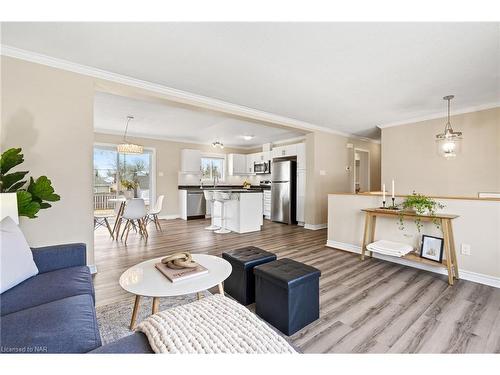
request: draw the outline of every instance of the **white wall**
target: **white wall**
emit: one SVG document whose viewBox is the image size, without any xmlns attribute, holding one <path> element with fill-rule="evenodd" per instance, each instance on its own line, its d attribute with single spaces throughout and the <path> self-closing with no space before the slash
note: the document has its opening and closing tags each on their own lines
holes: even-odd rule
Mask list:
<svg viewBox="0 0 500 375">
<path fill-rule="evenodd" d="M 328 194 L 336 192 L 352 192 L 354 177 L 354 153 L 353 148 L 346 148 L 349 142 L 355 147 L 370 150 L 370 178 L 371 190 L 380 190 L 380 144 L 323 132 L 316 132 L 306 135 L 307 169 L 306 201 L 305 214 L 306 224 L 313 225 L 326 225 L 328 214 Z M 345 169 L 350 165 L 350 170 Z"/>
<path fill-rule="evenodd" d="M 61 196 L 61 200 L 54 203 L 52 208 L 40 211 L 38 219 L 22 218 L 20 225 L 31 247 L 72 242 L 82 242 L 87 244 L 88 263 L 93 265 L 93 224 L 92 179 L 93 107 L 94 81 L 88 77 L 24 61 L 1 56 L 2 95 L 1 100 L 1 127 L 0 142 L 2 150 L 14 147 L 22 147 L 25 161 L 19 170 L 29 170 L 31 176 L 46 175 L 51 179 L 57 193 Z"/>
<path fill-rule="evenodd" d="M 451 121 L 454 130 L 463 132 L 463 153 L 453 160 L 447 160 L 437 155 L 435 143 L 435 135 L 443 131 L 447 118 L 436 119 L 382 129 L 382 180 L 388 185 L 393 177 L 396 181 L 396 192 L 400 194 L 411 194 L 414 190 L 421 193 L 431 195 L 477 197 L 477 192 L 500 192 L 500 107 L 492 109 L 452 116 Z"/>
</svg>

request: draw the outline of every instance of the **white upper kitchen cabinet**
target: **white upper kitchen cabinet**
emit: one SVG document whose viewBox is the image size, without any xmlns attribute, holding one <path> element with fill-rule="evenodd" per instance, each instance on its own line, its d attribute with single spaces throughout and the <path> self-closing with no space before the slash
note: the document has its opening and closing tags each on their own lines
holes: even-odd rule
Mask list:
<svg viewBox="0 0 500 375">
<path fill-rule="evenodd" d="M 247 155 L 241 154 L 229 154 L 227 155 L 228 167 L 228 174 L 231 175 L 247 175 L 249 174 L 248 170 L 247 161 Z"/>
<path fill-rule="evenodd" d="M 201 151 L 192 149 L 181 149 L 181 173 L 188 173 L 199 174 L 201 167 Z"/>
<path fill-rule="evenodd" d="M 257 159 L 258 158 L 258 154 L 247 154 L 246 157 L 246 162 L 247 166 L 246 170 L 248 174 L 254 174 L 254 163 Z"/>
<path fill-rule="evenodd" d="M 306 169 L 306 147 L 305 143 L 299 143 L 296 145 L 297 157 L 297 169 Z"/>
<path fill-rule="evenodd" d="M 297 154 L 297 146 L 296 144 L 292 144 L 290 145 L 275 147 L 272 150 L 272 154 L 273 158 L 285 157 L 290 156 L 296 156 Z"/>
</svg>

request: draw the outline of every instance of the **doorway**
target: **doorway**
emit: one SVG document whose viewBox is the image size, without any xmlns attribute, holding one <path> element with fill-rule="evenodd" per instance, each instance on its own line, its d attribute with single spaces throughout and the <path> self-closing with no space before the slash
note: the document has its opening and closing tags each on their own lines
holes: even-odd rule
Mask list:
<svg viewBox="0 0 500 375">
<path fill-rule="evenodd" d="M 354 148 L 354 159 L 353 188 L 355 193 L 368 192 L 370 191 L 370 152 L 367 150 L 356 148 Z"/>
</svg>

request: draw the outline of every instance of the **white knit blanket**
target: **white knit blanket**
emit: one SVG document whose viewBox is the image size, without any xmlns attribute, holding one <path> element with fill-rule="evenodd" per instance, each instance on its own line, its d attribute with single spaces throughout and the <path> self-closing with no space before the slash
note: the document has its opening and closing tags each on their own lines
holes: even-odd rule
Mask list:
<svg viewBox="0 0 500 375">
<path fill-rule="evenodd" d="M 147 318 L 138 325 L 137 330 L 146 334 L 150 345 L 155 353 L 295 353 L 294 349 L 281 337 L 255 315 L 242 305 L 220 294 L 216 294 L 191 303 L 160 312 Z"/>
</svg>

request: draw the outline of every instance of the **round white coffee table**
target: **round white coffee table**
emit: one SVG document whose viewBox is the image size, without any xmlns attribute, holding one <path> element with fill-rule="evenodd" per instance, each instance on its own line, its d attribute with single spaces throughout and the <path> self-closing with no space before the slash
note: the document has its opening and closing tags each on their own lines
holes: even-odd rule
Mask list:
<svg viewBox="0 0 500 375">
<path fill-rule="evenodd" d="M 176 296 L 194 293 L 198 293 L 198 300 L 200 296 L 199 292 L 203 291 L 218 285 L 219 293 L 224 294 L 222 282 L 231 274 L 232 268 L 229 262 L 220 257 L 203 254 L 192 254 L 193 260 L 208 269 L 208 273 L 206 274 L 173 283 L 164 276 L 159 270 L 155 268 L 155 264 L 161 262 L 162 257 L 157 258 L 142 262 L 128 269 L 120 276 L 119 283 L 124 290 L 136 295 L 131 321 L 130 328 L 134 329 L 141 296 L 153 297 L 152 310 L 153 315 L 159 311 L 159 298 L 164 297 Z"/>
</svg>

